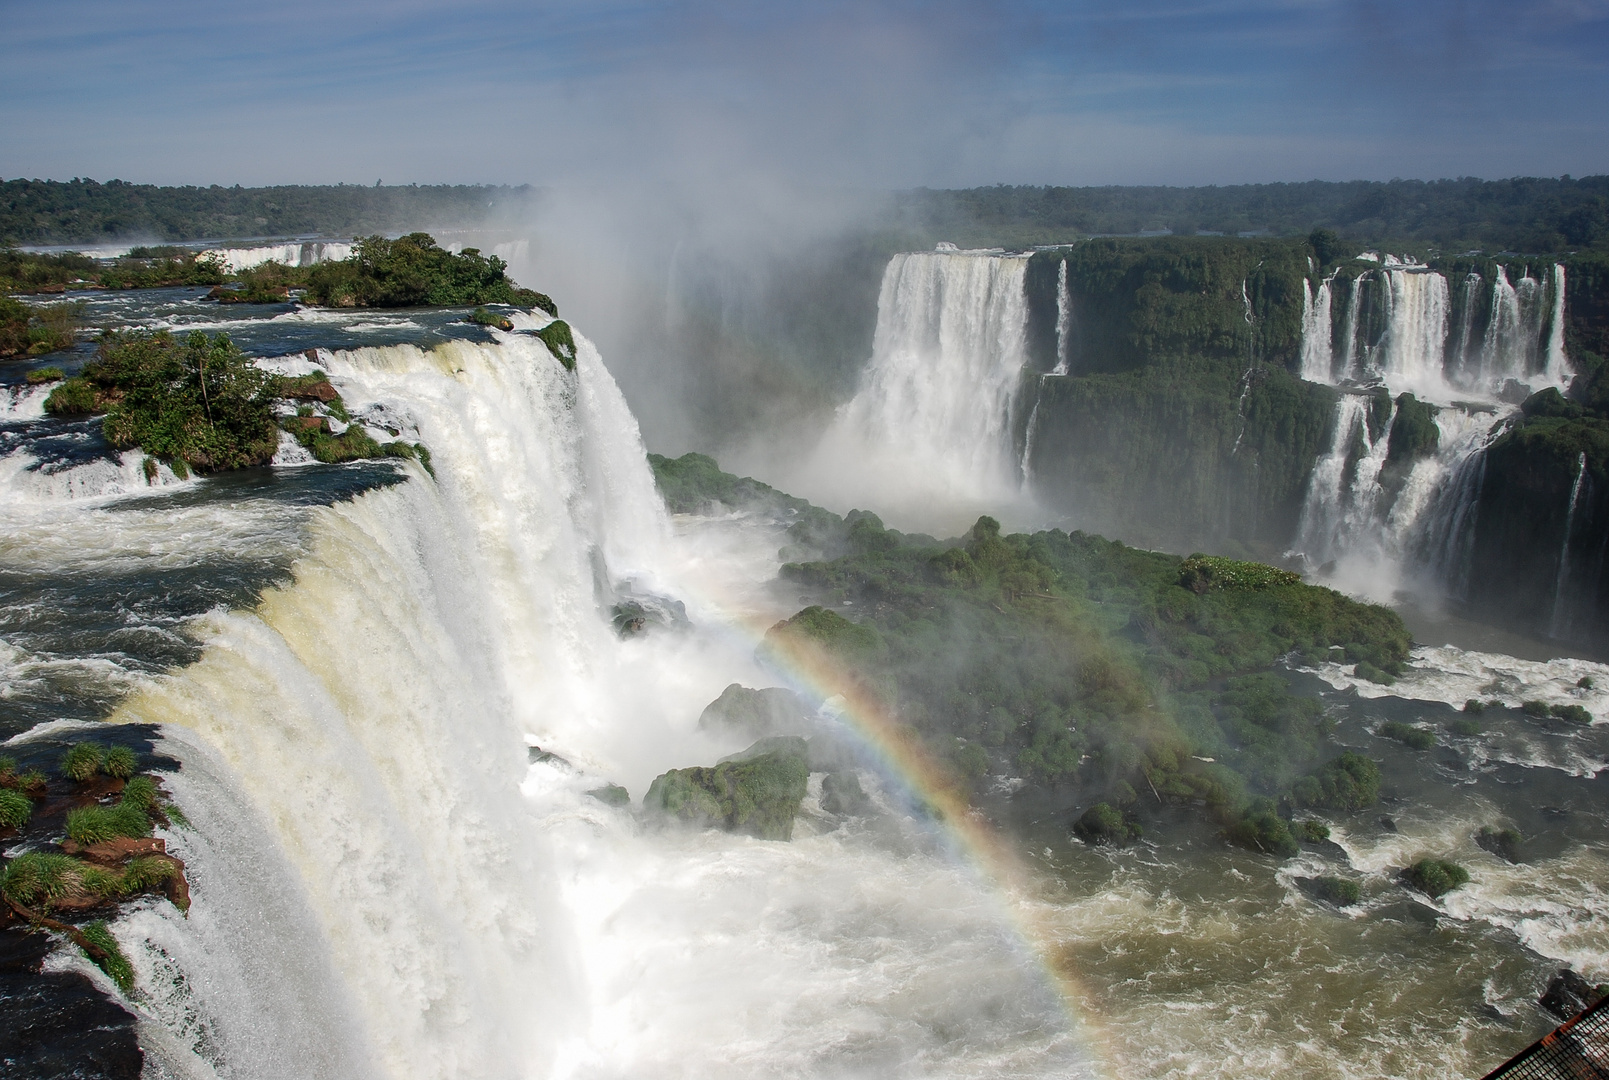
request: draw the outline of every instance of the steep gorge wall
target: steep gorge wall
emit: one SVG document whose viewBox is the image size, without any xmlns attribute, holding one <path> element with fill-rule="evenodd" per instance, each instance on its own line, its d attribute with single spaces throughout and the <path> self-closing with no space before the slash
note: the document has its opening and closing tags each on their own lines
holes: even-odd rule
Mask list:
<svg viewBox="0 0 1609 1080">
<path fill-rule="evenodd" d="M 1336 392 L 1294 378 L 1310 249 L 1306 242 L 1197 239 L 1100 240 L 1034 255 L 1028 270 L 1030 378 L 1037 407 L 1019 411 L 1033 426 L 1025 433 L 1026 467 L 1040 499 L 1073 515 L 1087 529 L 1158 546 L 1238 545 L 1275 555 L 1294 533 L 1307 479 L 1330 434 Z M 1064 362 L 1066 375 L 1049 374 Z"/>
</svg>

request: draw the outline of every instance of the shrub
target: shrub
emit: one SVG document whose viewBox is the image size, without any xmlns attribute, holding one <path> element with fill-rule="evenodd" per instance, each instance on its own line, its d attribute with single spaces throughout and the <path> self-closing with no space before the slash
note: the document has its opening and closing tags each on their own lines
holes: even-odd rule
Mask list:
<svg viewBox="0 0 1609 1080">
<path fill-rule="evenodd" d="M 1591 715 L 1583 706 L 1574 704 L 1552 706 L 1551 711 L 1553 717 L 1572 723 L 1583 725 L 1589 725 L 1593 722 Z"/>
<path fill-rule="evenodd" d="M 1225 831 L 1226 838 L 1239 845 L 1268 854 L 1283 856 L 1295 855 L 1299 850 L 1299 846 L 1287 823 L 1279 817 L 1271 800 L 1263 798 L 1252 800 L 1230 823 Z"/>
<path fill-rule="evenodd" d="M 1452 721 L 1448 726 L 1450 731 L 1456 735 L 1468 737 L 1476 736 L 1482 733 L 1484 729 L 1480 722 L 1471 718 L 1460 718 Z"/>
<path fill-rule="evenodd" d="M 101 955 L 86 952 L 90 957 L 114 982 L 125 995 L 133 993 L 134 984 L 134 970 L 104 921 L 96 920 L 82 927 L 79 932 Z"/>
<path fill-rule="evenodd" d="M 112 746 L 106 750 L 102 766 L 103 771 L 109 776 L 116 778 L 127 779 L 133 776 L 137 769 L 137 760 L 133 751 L 125 746 Z"/>
<path fill-rule="evenodd" d="M 1304 880 L 1309 892 L 1317 898 L 1337 906 L 1348 906 L 1358 903 L 1361 898 L 1361 889 L 1357 882 L 1333 876 L 1323 876 Z"/>
<path fill-rule="evenodd" d="M 1590 690 L 1594 688 L 1595 684 L 1592 676 L 1582 676 L 1576 684 L 1578 688 Z"/>
<path fill-rule="evenodd" d="M 1378 801 L 1380 781 L 1379 766 L 1372 760 L 1351 752 L 1346 752 L 1313 773 L 1298 780 L 1293 787 L 1293 795 L 1299 805 L 1347 810 L 1361 810 Z"/>
<path fill-rule="evenodd" d="M 1355 676 L 1364 680 L 1387 686 L 1395 685 L 1395 677 L 1388 672 L 1367 661 L 1360 661 L 1355 665 L 1354 672 Z"/>
<path fill-rule="evenodd" d="M 45 383 L 64 380 L 66 376 L 64 371 L 60 367 L 48 366 L 29 371 L 26 375 L 26 382 L 30 385 L 41 385 Z"/>
<path fill-rule="evenodd" d="M 26 823 L 32 814 L 32 801 L 25 795 L 9 788 L 0 788 L 0 828 L 17 828 Z"/>
<path fill-rule="evenodd" d="M 73 416 L 88 415 L 99 411 L 98 396 L 94 387 L 86 378 L 74 377 L 65 381 L 51 391 L 44 403 L 44 410 L 52 416 Z"/>
<path fill-rule="evenodd" d="M 547 296 L 516 286 L 505 274 L 507 264 L 495 256 L 482 256 L 478 249 L 468 248 L 457 254 L 441 249 L 431 235 L 417 231 L 393 240 L 376 235 L 359 240 L 351 257 L 344 261 L 320 263 L 309 269 L 303 300 L 320 306 L 361 307 L 463 306 L 493 304 L 542 308 L 554 314 L 556 308 Z"/>
<path fill-rule="evenodd" d="M 1100 802 L 1087 809 L 1072 826 L 1072 830 L 1078 838 L 1091 845 L 1110 844 L 1121 847 L 1143 835 L 1143 829 L 1136 823 L 1125 818 L 1124 814 L 1105 802 Z"/>
<path fill-rule="evenodd" d="M 1316 819 L 1308 819 L 1294 825 L 1293 828 L 1297 836 L 1302 842 L 1311 843 L 1319 843 L 1330 839 L 1330 831 L 1327 824 Z"/>
<path fill-rule="evenodd" d="M 1426 859 L 1420 860 L 1402 872 L 1403 879 L 1409 886 L 1434 898 L 1439 898 L 1448 892 L 1465 884 L 1470 880 L 1468 872 L 1457 864 L 1447 860 Z"/>
<path fill-rule="evenodd" d="M 75 781 L 82 783 L 92 779 L 100 771 L 103 760 L 103 749 L 99 744 L 86 742 L 72 745 L 63 756 L 61 767 L 63 774 Z"/>
<path fill-rule="evenodd" d="M 1388 721 L 1381 725 L 1377 732 L 1380 736 L 1400 742 L 1414 749 L 1421 750 L 1432 748 L 1436 743 L 1435 736 L 1429 731 L 1395 721 Z"/>
<path fill-rule="evenodd" d="M 1462 708 L 1463 712 L 1477 715 L 1483 712 L 1486 707 L 1484 703 L 1478 699 L 1472 698 L 1466 700 Z"/>
<path fill-rule="evenodd" d="M 1526 714 L 1539 719 L 1549 718 L 1552 714 L 1552 708 L 1544 701 L 1533 699 L 1522 702 L 1522 709 Z"/>
</svg>

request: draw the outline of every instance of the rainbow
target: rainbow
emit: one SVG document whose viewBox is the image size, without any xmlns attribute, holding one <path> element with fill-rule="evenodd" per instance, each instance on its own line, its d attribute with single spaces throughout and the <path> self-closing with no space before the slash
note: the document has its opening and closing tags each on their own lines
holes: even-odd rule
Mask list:
<svg viewBox="0 0 1609 1080">
<path fill-rule="evenodd" d="M 1036 898 L 1044 895 L 1044 887 L 1013 845 L 971 803 L 949 769 L 933 757 L 875 694 L 822 650 L 759 628 L 752 619 L 735 623 L 765 651 L 765 658 L 793 687 L 833 706 L 836 716 L 889 773 L 926 806 L 939 832 L 951 850 L 971 866 L 1000 904 L 1005 917 L 1059 999 L 1071 1034 L 1086 1048 L 1094 1075 L 1108 1075 L 1107 1064 L 1115 1060 L 1106 1032 L 1092 1017 L 1093 992 L 1079 981 L 1062 957 L 1062 938 L 1047 916 L 1049 906 Z"/>
</svg>

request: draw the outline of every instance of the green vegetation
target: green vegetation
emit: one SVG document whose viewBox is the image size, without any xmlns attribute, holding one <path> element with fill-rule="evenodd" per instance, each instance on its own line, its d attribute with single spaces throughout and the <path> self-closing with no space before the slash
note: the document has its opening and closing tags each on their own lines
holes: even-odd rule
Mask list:
<svg viewBox="0 0 1609 1080">
<path fill-rule="evenodd" d="M 1471 737 L 1479 735 L 1485 730 L 1481 722 L 1472 718 L 1458 718 L 1448 724 L 1448 729 L 1452 734 L 1465 737 Z"/>
<path fill-rule="evenodd" d="M 303 301 L 321 306 L 350 307 L 476 306 L 495 303 L 523 307 L 553 308 L 552 300 L 531 290 L 519 288 L 505 276 L 506 263 L 495 256 L 484 256 L 476 249 L 467 249 L 456 255 L 438 246 L 434 238 L 425 233 L 412 233 L 392 241 L 374 234 L 358 241 L 351 259 L 317 264 L 307 272 Z"/>
<path fill-rule="evenodd" d="M 1315 878 L 1298 879 L 1300 883 L 1309 894 L 1325 902 L 1341 907 L 1353 905 L 1361 900 L 1361 889 L 1357 882 L 1333 876 L 1322 876 Z"/>
<path fill-rule="evenodd" d="M 1307 819 L 1300 822 L 1293 822 L 1292 830 L 1297 839 L 1304 843 L 1320 843 L 1330 839 L 1330 831 L 1328 825 L 1318 819 Z"/>
<path fill-rule="evenodd" d="M 28 821 L 32 814 L 32 801 L 24 794 L 10 788 L 0 788 L 0 828 L 18 828 Z"/>
<path fill-rule="evenodd" d="M 74 343 L 82 315 L 83 305 L 78 303 L 62 303 L 34 306 L 0 294 L 0 359 L 22 356 L 39 356 L 68 348 Z"/>
<path fill-rule="evenodd" d="M 26 376 L 26 382 L 30 385 L 42 385 L 46 383 L 60 381 L 66 377 L 63 369 L 53 366 L 49 366 L 29 371 Z"/>
<path fill-rule="evenodd" d="M 8 861 L 0 873 L 0 895 L 12 903 L 47 911 L 54 905 L 83 894 L 86 890 L 85 885 L 86 864 L 67 855 L 37 852 L 28 852 Z"/>
<path fill-rule="evenodd" d="M 711 768 L 697 767 L 670 771 L 654 779 L 643 802 L 646 810 L 697 826 L 720 828 L 769 840 L 790 840 L 797 810 L 807 791 L 809 773 L 803 738 L 764 739 L 742 755 Z"/>
<path fill-rule="evenodd" d="M 1094 845 L 1107 844 L 1121 847 L 1143 836 L 1143 828 L 1136 822 L 1126 819 L 1122 813 L 1105 802 L 1100 802 L 1084 811 L 1072 826 L 1073 833 L 1087 843 Z"/>
<path fill-rule="evenodd" d="M 1402 878 L 1409 886 L 1434 898 L 1439 898 L 1448 892 L 1465 884 L 1471 879 L 1464 868 L 1453 862 L 1428 858 L 1420 860 L 1402 872 Z"/>
<path fill-rule="evenodd" d="M 474 309 L 468 317 L 468 321 L 477 325 L 496 328 L 506 331 L 512 331 L 514 327 L 512 320 L 507 316 L 490 310 L 482 305 Z"/>
<path fill-rule="evenodd" d="M 72 745 L 64 754 L 61 764 L 61 770 L 64 776 L 81 783 L 90 780 L 100 772 L 104 758 L 104 748 L 98 743 L 86 742 Z"/>
<path fill-rule="evenodd" d="M 1575 704 L 1553 705 L 1536 699 L 1522 701 L 1522 711 L 1533 718 L 1542 719 L 1551 718 L 1582 725 L 1590 725 L 1592 721 L 1591 714 L 1582 706 Z"/>
<path fill-rule="evenodd" d="M 823 777 L 821 807 L 825 812 L 837 815 L 864 814 L 871 806 L 871 801 L 862 787 L 858 776 L 852 772 L 842 771 L 829 773 Z"/>
<path fill-rule="evenodd" d="M 1430 749 L 1436 745 L 1436 738 L 1432 732 L 1395 721 L 1387 721 L 1380 726 L 1377 733 L 1382 737 L 1392 739 L 1418 750 Z"/>
<path fill-rule="evenodd" d="M 1495 828 L 1491 826 L 1483 826 L 1476 835 L 1476 841 L 1479 846 L 1506 861 L 1516 863 L 1523 861 L 1522 850 L 1524 836 L 1512 828 Z"/>
<path fill-rule="evenodd" d="M 137 770 L 137 756 L 127 746 L 111 746 L 105 752 L 100 767 L 108 776 L 127 780 L 133 776 Z M 132 781 L 129 787 L 133 787 Z"/>
<path fill-rule="evenodd" d="M 1213 589 L 1262 589 L 1299 584 L 1301 575 L 1259 563 L 1240 561 L 1227 558 L 1193 554 L 1180 565 L 1179 582 L 1181 586 L 1201 595 Z"/>
<path fill-rule="evenodd" d="M 166 462 L 182 477 L 192 468 L 204 472 L 230 469 L 267 462 L 278 445 L 271 406 L 277 390 L 277 378 L 255 366 L 224 334 L 210 336 L 197 330 L 181 340 L 166 332 L 130 331 L 104 334 L 95 361 L 85 367 L 81 375 L 57 386 L 44 405 L 53 416 L 105 412 L 102 430 L 110 443 L 121 449 L 141 448 L 150 456 Z"/>
<path fill-rule="evenodd" d="M 574 371 L 576 354 L 572 331 L 566 322 L 556 319 L 535 333 L 567 370 Z"/>
<path fill-rule="evenodd" d="M 91 958 L 116 984 L 124 994 L 131 994 L 134 986 L 134 970 L 104 921 L 96 920 L 81 928 L 81 933 L 93 945 L 100 955 L 90 953 Z"/>
<path fill-rule="evenodd" d="M 93 180 L 51 181 L 17 179 L 0 182 L 0 238 L 27 244 L 96 243 L 124 237 L 157 237 L 171 241 L 207 237 L 240 238 L 307 235 L 348 236 L 391 230 L 427 222 L 438 228 L 463 228 L 483 224 L 489 213 L 521 207 L 533 196 L 530 188 L 469 185 L 404 186 L 292 185 L 259 188 L 144 185 L 115 180 L 102 183 Z"/>
<path fill-rule="evenodd" d="M 1361 810 L 1376 803 L 1379 797 L 1380 775 L 1378 764 L 1369 759 L 1351 752 L 1344 752 L 1339 757 L 1297 781 L 1292 787 L 1292 794 L 1298 805 L 1346 810 Z"/>
</svg>

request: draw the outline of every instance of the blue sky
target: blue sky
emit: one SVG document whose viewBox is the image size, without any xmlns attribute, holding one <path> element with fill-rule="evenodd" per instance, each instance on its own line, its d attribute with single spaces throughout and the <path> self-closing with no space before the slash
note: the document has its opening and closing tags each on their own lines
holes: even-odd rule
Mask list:
<svg viewBox="0 0 1609 1080">
<path fill-rule="evenodd" d="M 410 0 L 389 3 L 77 0 L 0 3 L 6 119 L 0 130 L 0 176 L 113 178 L 165 183 L 492 182 L 574 185 L 623 178 L 689 180 L 747 176 L 850 188 L 1026 183 L 1232 183 L 1275 180 L 1609 173 L 1609 0 L 1539 0 L 1533 3 L 1357 0 L 1165 0 L 1156 3 L 814 2 L 462 3 Z"/>
</svg>

